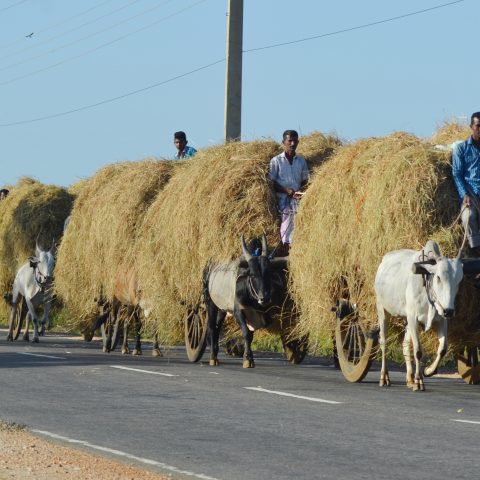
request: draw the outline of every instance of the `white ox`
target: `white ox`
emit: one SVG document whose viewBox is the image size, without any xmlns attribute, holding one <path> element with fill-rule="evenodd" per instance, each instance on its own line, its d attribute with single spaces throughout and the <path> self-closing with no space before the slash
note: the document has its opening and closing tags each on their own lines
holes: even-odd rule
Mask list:
<svg viewBox="0 0 480 480">
<path fill-rule="evenodd" d="M 422 352 L 419 337 L 417 322 L 423 325 L 427 332 L 434 322 L 438 323 L 437 332 L 439 343 L 435 360 L 424 370 L 425 377 L 435 374 L 441 359 L 447 350 L 448 319 L 453 317 L 455 300 L 463 274 L 463 266 L 459 257 L 452 259 L 441 256 L 438 245 L 430 239 L 422 251 L 406 250 L 408 249 L 393 251 L 384 256 L 376 274 L 375 287 L 380 336 L 379 340 L 382 352 L 382 363 L 379 386 L 390 386 L 390 381 L 386 361 L 385 351 L 386 337 L 389 317 L 403 317 L 407 322 L 403 344 L 403 351 L 407 369 L 406 380 L 407 386 L 416 390 L 424 390 L 423 377 L 420 367 Z M 416 368 L 414 377 L 412 369 L 411 343 L 412 342 Z"/>
<path fill-rule="evenodd" d="M 42 326 L 41 331 L 42 335 L 45 330 L 45 326 L 48 320 L 51 302 L 51 295 L 50 291 L 51 287 L 55 260 L 53 252 L 54 246 L 48 251 L 42 250 L 37 243 L 35 256 L 30 257 L 28 261 L 19 268 L 14 281 L 11 302 L 12 307 L 9 332 L 7 336 L 7 340 L 13 341 L 13 335 L 14 319 L 22 297 L 24 298 L 28 309 L 26 320 L 26 324 L 23 339 L 29 341 L 29 322 L 32 320 L 34 328 L 33 342 L 38 343 L 39 337 L 38 320 L 36 310 L 39 306 L 44 305 L 44 312 L 40 322 Z M 49 322 L 48 329 L 51 326 Z"/>
</svg>

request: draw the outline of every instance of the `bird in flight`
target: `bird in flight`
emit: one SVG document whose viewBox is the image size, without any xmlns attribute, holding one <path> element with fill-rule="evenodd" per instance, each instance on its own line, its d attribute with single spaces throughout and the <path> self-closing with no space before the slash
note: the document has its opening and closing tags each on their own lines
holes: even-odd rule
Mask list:
<svg viewBox="0 0 480 480">
<path fill-rule="evenodd" d="M 32 37 L 34 34 L 34 32 L 31 32 L 31 33 L 25 36 L 25 38 L 32 38 Z"/>
</svg>

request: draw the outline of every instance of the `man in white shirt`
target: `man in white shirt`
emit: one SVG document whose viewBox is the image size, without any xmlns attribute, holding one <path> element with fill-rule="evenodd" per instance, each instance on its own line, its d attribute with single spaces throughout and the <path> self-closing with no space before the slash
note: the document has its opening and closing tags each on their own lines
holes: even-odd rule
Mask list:
<svg viewBox="0 0 480 480">
<path fill-rule="evenodd" d="M 274 189 L 276 193 L 278 207 L 282 217 L 280 232 L 281 241 L 284 247 L 284 254 L 288 255 L 289 247 L 293 239 L 294 217 L 296 213 L 298 205 L 298 201 L 301 197 L 309 179 L 309 174 L 307 164 L 303 157 L 296 155 L 296 149 L 299 143 L 299 138 L 298 133 L 294 130 L 286 130 L 283 134 L 283 142 L 284 152 L 283 152 L 270 160 L 269 176 L 273 183 Z"/>
</svg>

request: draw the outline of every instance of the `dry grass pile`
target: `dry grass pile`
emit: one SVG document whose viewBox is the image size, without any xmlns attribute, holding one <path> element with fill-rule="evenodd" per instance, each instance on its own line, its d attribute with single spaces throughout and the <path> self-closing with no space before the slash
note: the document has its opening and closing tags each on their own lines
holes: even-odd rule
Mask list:
<svg viewBox="0 0 480 480">
<path fill-rule="evenodd" d="M 100 298 L 111 299 L 114 292 L 114 283 L 117 275 L 126 272 L 134 266 L 135 253 L 134 246 L 138 228 L 148 208 L 170 177 L 173 166 L 172 162 L 147 159 L 143 161 L 120 163 L 108 166 L 102 169 L 82 185 L 72 211 L 71 219 L 58 253 L 55 283 L 56 291 L 67 307 L 72 317 L 72 326 L 81 327 L 89 323 L 95 315 L 97 306 L 94 300 Z"/>
<path fill-rule="evenodd" d="M 29 178 L 21 178 L 16 186 L 8 186 L 10 193 L 6 199 L 0 202 L 0 290 L 2 294 L 10 291 L 17 270 L 35 251 L 36 239 L 42 248 L 50 248 L 54 240 L 57 244 L 61 239 L 64 222 L 72 208 L 73 198 L 65 189 L 51 185 L 46 185 Z M 3 317 L 8 317 L 8 312 L 2 299 L 0 310 Z"/>
<path fill-rule="evenodd" d="M 278 222 L 274 196 L 267 174 L 270 159 L 281 151 L 280 145 L 272 141 L 255 141 L 246 143 L 233 143 L 215 147 L 199 152 L 196 157 L 176 170 L 170 181 L 149 209 L 138 240 L 138 261 L 139 281 L 144 297 L 152 307 L 152 321 L 160 336 L 167 341 L 178 341 L 181 337 L 182 320 L 188 307 L 197 304 L 201 294 L 203 269 L 209 260 L 230 260 L 241 254 L 240 235 L 244 234 L 247 239 L 265 232 L 270 246 L 276 246 L 278 239 Z M 328 158 L 339 144 L 337 137 L 315 133 L 302 139 L 298 151 L 305 156 L 311 167 L 318 165 Z"/>
<path fill-rule="evenodd" d="M 309 333 L 315 350 L 321 351 L 324 342 L 331 337 L 335 321 L 330 309 L 337 298 L 349 298 L 372 324 L 376 324 L 375 299 L 373 285 L 376 270 L 384 254 L 392 250 L 404 248 L 420 249 L 430 238 L 436 239 L 444 255 L 456 255 L 464 233 L 459 225 L 449 228 L 459 213 L 458 199 L 451 177 L 450 154 L 437 151 L 429 144 L 409 134 L 396 133 L 384 138 L 365 139 L 341 148 L 333 158 L 317 170 L 311 186 L 301 203 L 296 225 L 295 239 L 290 256 L 293 295 L 301 311 L 300 327 L 303 333 Z M 456 346 L 472 338 L 480 304 L 478 291 L 464 281 L 458 299 L 457 317 L 450 325 L 450 341 Z"/>
<path fill-rule="evenodd" d="M 435 145 L 449 145 L 456 141 L 462 140 L 466 140 L 471 134 L 471 130 L 469 126 L 464 124 L 459 123 L 454 121 L 446 121 L 443 125 L 439 126 L 433 136 L 431 137 L 430 142 Z"/>
</svg>

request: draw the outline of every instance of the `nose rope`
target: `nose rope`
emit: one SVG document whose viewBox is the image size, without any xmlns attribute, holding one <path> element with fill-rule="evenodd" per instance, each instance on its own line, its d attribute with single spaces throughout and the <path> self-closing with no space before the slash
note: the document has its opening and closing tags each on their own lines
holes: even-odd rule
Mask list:
<svg viewBox="0 0 480 480">
<path fill-rule="evenodd" d="M 434 276 L 433 274 L 429 274 L 427 278 L 425 287 L 426 289 L 427 297 L 429 302 L 435 309 L 438 314 L 442 316 L 438 310 L 436 306 L 437 303 L 442 309 L 445 314 L 446 310 L 445 308 L 439 300 L 432 286 Z"/>
<path fill-rule="evenodd" d="M 253 285 L 252 278 L 251 276 L 248 276 L 248 284 L 254 295 L 258 303 L 259 302 L 260 304 L 260 297 L 257 292 Z"/>
</svg>

